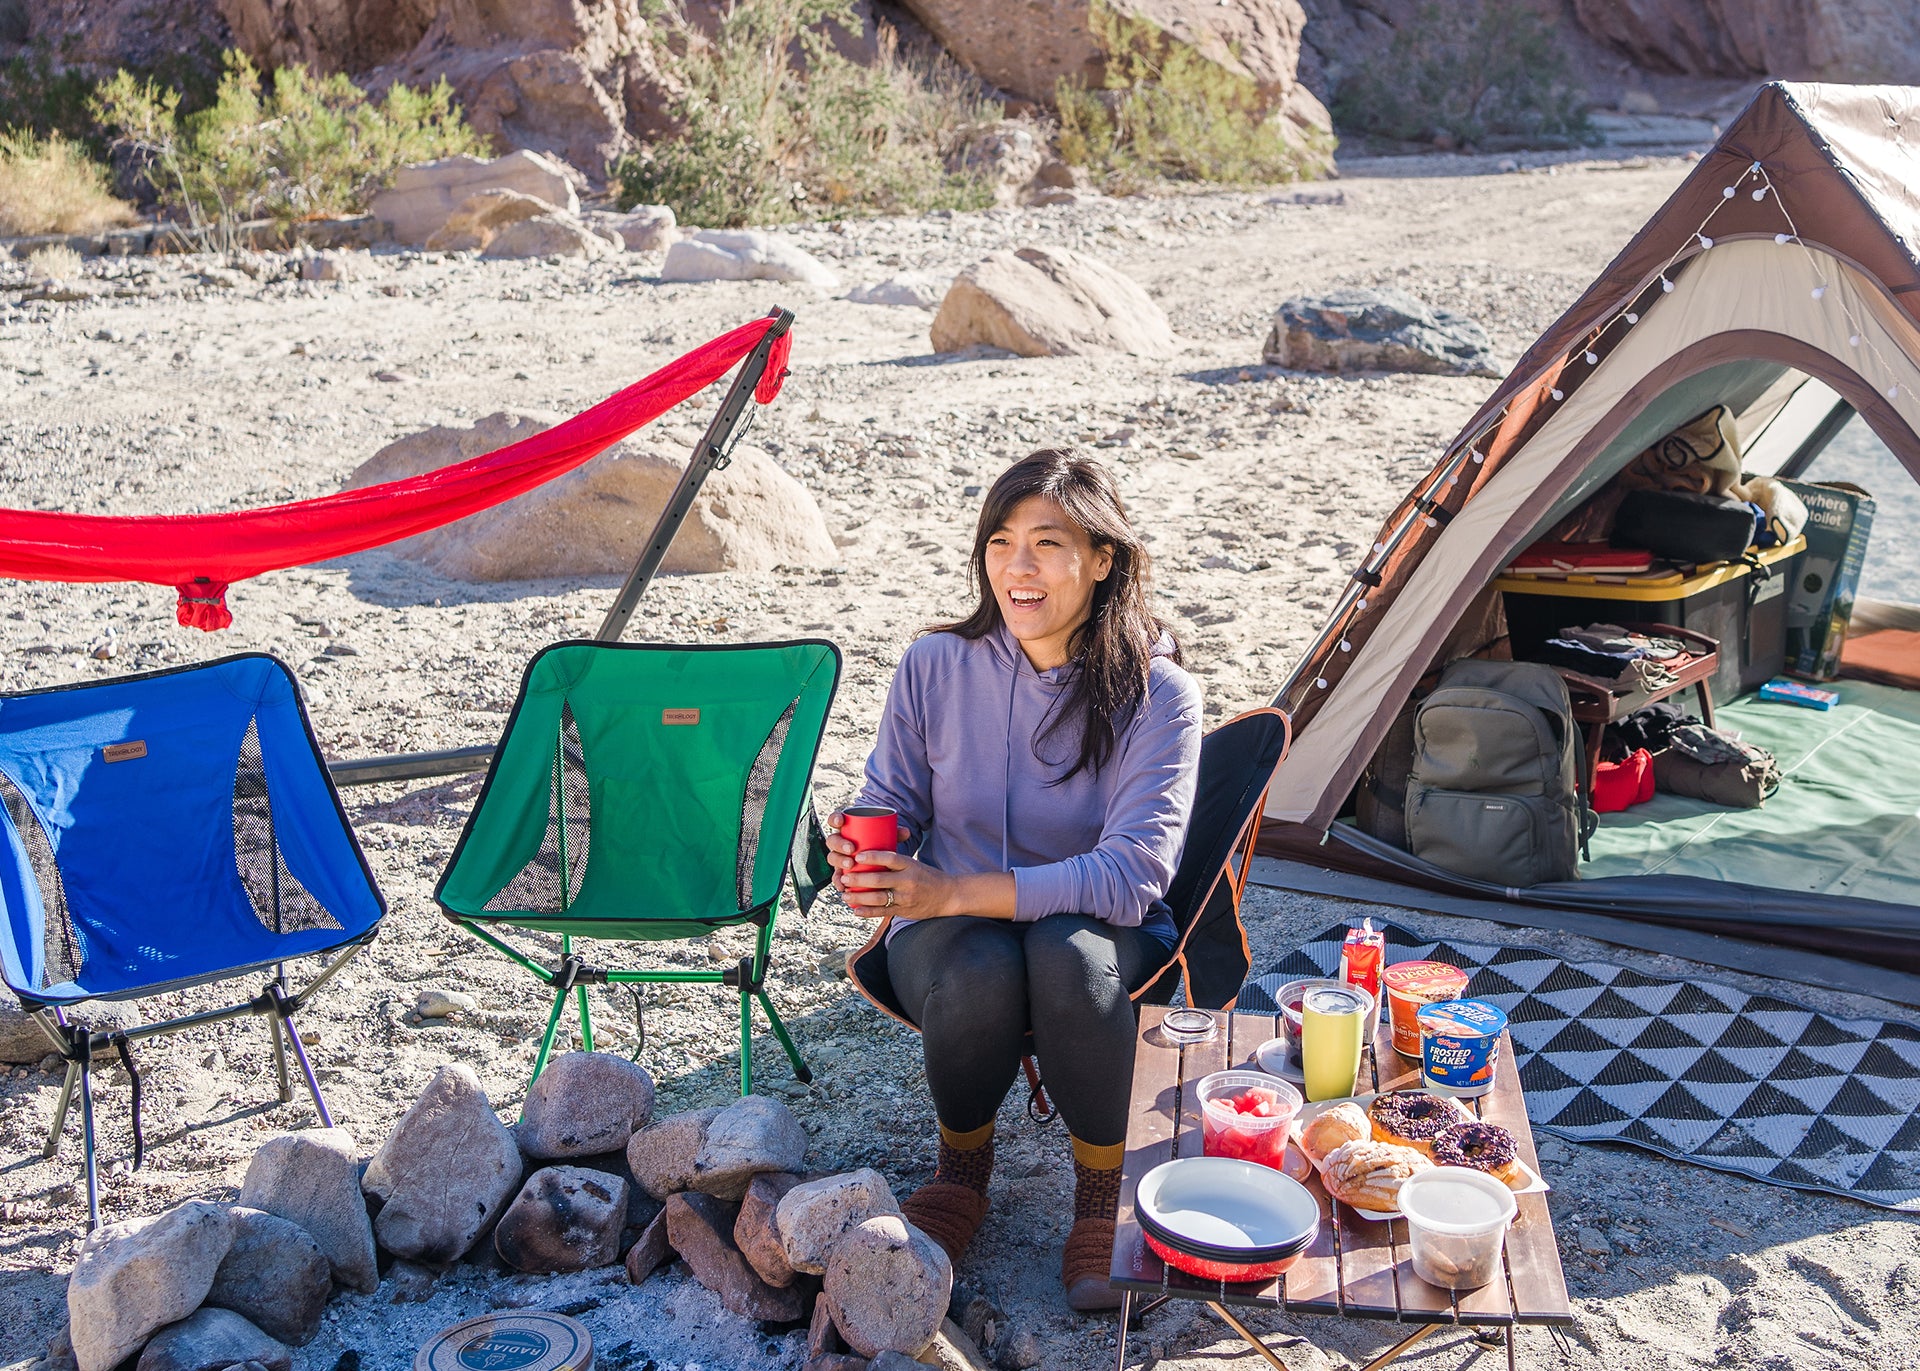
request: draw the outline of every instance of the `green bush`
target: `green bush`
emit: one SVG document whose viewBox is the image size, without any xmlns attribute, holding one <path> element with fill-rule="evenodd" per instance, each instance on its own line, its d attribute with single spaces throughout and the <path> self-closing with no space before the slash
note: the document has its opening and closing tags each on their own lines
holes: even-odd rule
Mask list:
<svg viewBox="0 0 1920 1371">
<path fill-rule="evenodd" d="M 854 24 L 848 0 L 738 0 L 709 38 L 675 10 L 665 17 L 664 67 L 685 92 L 667 111 L 677 132 L 622 159 L 615 169 L 622 205 L 669 204 L 682 221 L 721 228 L 848 211 L 883 212 L 979 207 L 993 202 L 991 188 L 977 177 L 946 171 L 945 159 L 966 134 L 994 117 L 982 88 L 945 58 L 902 54 L 891 28 L 881 27 L 879 60 L 868 67 L 837 53 L 821 26 L 832 20 Z"/>
<path fill-rule="evenodd" d="M 123 70 L 99 86 L 89 103 L 92 116 L 120 146 L 146 162 L 149 176 L 162 200 L 196 225 L 233 224 L 261 216 L 285 220 L 357 212 L 406 163 L 465 153 L 486 153 L 486 141 L 467 127 L 445 80 L 424 92 L 396 84 L 377 102 L 343 75 L 317 77 L 298 64 L 280 68 L 265 87 L 251 63 L 241 52 L 229 51 L 211 105 L 190 114 L 182 110 L 180 92 Z"/>
<path fill-rule="evenodd" d="M 1430 141 L 1443 136 L 1455 144 L 1567 146 L 1592 140 L 1584 93 L 1574 81 L 1568 56 L 1550 21 L 1522 0 L 1430 0 L 1396 34 L 1385 57 L 1342 81 L 1331 108 L 1338 125 L 1347 130 L 1405 140 Z"/>
<path fill-rule="evenodd" d="M 134 217 L 131 207 L 109 194 L 107 170 L 91 158 L 84 147 L 57 134 L 42 139 L 29 130 L 0 131 L 0 234 L 90 233 L 131 222 Z"/>
<path fill-rule="evenodd" d="M 1061 158 L 1091 170 L 1113 189 L 1125 190 L 1159 179 L 1252 184 L 1299 179 L 1323 169 L 1332 152 L 1332 140 L 1292 129 L 1254 82 L 1218 66 L 1147 21 L 1127 18 L 1096 2 L 1089 11 L 1092 34 L 1105 59 L 1102 86 L 1091 89 L 1079 82 L 1061 81 L 1056 90 Z"/>
</svg>

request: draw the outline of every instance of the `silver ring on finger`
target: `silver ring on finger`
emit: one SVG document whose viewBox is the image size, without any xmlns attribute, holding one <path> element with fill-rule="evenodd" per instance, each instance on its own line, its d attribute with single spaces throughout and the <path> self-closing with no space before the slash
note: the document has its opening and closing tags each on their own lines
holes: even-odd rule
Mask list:
<svg viewBox="0 0 1920 1371">
<path fill-rule="evenodd" d="M 887 889 L 887 897 L 884 908 L 892 908 L 896 902 L 896 891 L 892 888 Z"/>
</svg>

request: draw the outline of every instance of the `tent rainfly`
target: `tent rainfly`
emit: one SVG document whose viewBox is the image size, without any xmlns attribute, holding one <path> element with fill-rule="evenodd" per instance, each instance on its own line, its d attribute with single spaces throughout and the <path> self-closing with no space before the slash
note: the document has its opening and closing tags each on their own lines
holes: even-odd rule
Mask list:
<svg viewBox="0 0 1920 1371">
<path fill-rule="evenodd" d="M 1433 868 L 1341 819 L 1364 769 L 1423 679 L 1447 662 L 1449 642 L 1509 561 L 1610 480 L 1635 454 L 1717 403 L 1734 411 L 1749 473 L 1796 477 L 1856 412 L 1915 478 L 1920 466 L 1920 89 L 1772 83 L 1763 87 L 1711 150 L 1579 300 L 1538 340 L 1388 520 L 1325 627 L 1274 701 L 1294 718 L 1295 741 L 1268 794 L 1260 851 L 1294 862 L 1504 904 L 1514 921 L 1556 927 L 1554 911 L 1575 911 L 1824 952 L 1920 972 L 1920 878 L 1873 882 L 1875 898 L 1824 888 L 1654 871 L 1507 890 Z M 1920 822 L 1886 836 L 1882 853 L 1920 847 Z M 1920 626 L 1920 611 L 1879 605 L 1909 627 Z"/>
</svg>

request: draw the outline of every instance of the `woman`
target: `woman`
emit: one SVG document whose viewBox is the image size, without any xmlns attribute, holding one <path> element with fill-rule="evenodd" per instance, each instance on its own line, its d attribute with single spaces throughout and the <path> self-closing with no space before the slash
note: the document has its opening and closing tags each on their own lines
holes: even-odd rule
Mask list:
<svg viewBox="0 0 1920 1371">
<path fill-rule="evenodd" d="M 1128 520 L 1111 474 L 1095 461 L 1048 449 L 1009 467 L 985 497 L 971 563 L 981 601 L 966 620 L 925 632 L 903 654 L 857 802 L 898 811 L 900 852 L 860 852 L 838 835 L 828 840 L 837 883 L 855 913 L 890 921 L 852 965 L 856 981 L 884 1008 L 896 1009 L 919 1028 L 940 1131 L 937 1175 L 902 1204 L 906 1215 L 958 1260 L 987 1212 L 994 1117 L 1016 1075 L 1029 1031 L 1048 1088 L 1071 1134 L 1075 1174 L 1074 1222 L 1062 1260 L 1069 1305 L 1082 1310 L 1114 1307 L 1119 1297 L 1107 1285 L 1136 1029 L 1130 995 L 1166 964 L 1176 930 L 1163 898 L 1180 857 L 1193 801 L 1201 735 L 1201 699 L 1168 629 L 1150 610 L 1147 554 Z M 884 870 L 849 873 L 855 861 Z"/>
</svg>

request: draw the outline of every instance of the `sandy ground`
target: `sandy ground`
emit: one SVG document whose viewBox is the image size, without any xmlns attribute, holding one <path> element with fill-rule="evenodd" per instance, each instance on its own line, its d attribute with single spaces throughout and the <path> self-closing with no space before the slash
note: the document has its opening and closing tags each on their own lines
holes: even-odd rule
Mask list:
<svg viewBox="0 0 1920 1371">
<path fill-rule="evenodd" d="M 859 285 L 908 269 L 952 273 L 993 247 L 1062 243 L 1114 262 L 1160 299 L 1186 346 L 1174 362 L 930 355 L 925 311 L 861 306 L 792 285 L 659 285 L 656 258 L 571 266 L 384 254 L 354 283 L 195 283 L 200 262 L 134 262 L 90 269 L 100 299 L 26 306 L 0 266 L 0 505 L 127 512 L 234 508 L 324 493 L 392 437 L 508 407 L 572 411 L 778 302 L 798 312 L 793 378 L 751 438 L 816 493 L 841 548 L 840 567 L 787 575 L 662 578 L 648 594 L 630 636 L 699 642 L 828 634 L 846 650 L 846 672 L 817 780 L 827 803 L 853 789 L 893 665 L 914 628 L 966 605 L 965 559 L 978 492 L 1008 461 L 1041 444 L 1088 443 L 1113 464 L 1156 554 L 1159 606 L 1180 633 L 1214 719 L 1269 699 L 1388 509 L 1492 386 L 1488 380 L 1284 375 L 1259 363 L 1269 313 L 1287 295 L 1391 283 L 1483 320 L 1510 359 L 1568 303 L 1685 173 L 1679 158 L 1573 162 L 1502 173 L 1492 159 L 1440 158 L 1352 164 L 1337 185 L 809 227 L 791 235 Z M 1639 1153 L 1545 1142 L 1542 1152 L 1581 1322 L 1564 1344 L 1536 1331 L 1520 1339 L 1524 1366 L 1810 1368 L 1911 1365 L 1920 1341 L 1920 1224 L 1843 1200 L 1770 1189 Z M 233 630 L 211 637 L 174 626 L 171 589 L 0 583 L 0 688 L 34 687 L 255 648 L 279 653 L 302 674 L 322 742 L 335 757 L 492 741 L 531 651 L 596 625 L 613 580 L 462 585 L 377 551 L 236 586 Z M 511 1117 L 545 1013 L 527 977 L 440 919 L 429 896 L 478 783 L 461 780 L 348 791 L 350 813 L 392 907 L 379 941 L 315 1007 L 316 1061 L 335 1110 L 369 1152 L 441 1062 L 468 1061 Z M 810 1094 L 789 1082 L 770 1037 L 756 1044 L 755 1067 L 809 1124 L 815 1169 L 875 1164 L 905 1190 L 931 1170 L 932 1124 L 914 1041 L 852 996 L 835 968 L 863 929 L 828 905 L 783 926 L 772 986 L 821 1078 Z M 367 1368 L 403 1367 L 428 1332 L 487 1307 L 535 1304 L 579 1311 L 619 1371 L 798 1366 L 803 1335 L 755 1330 L 672 1271 L 632 1290 L 607 1272 L 545 1283 L 462 1265 L 421 1305 L 347 1296 L 295 1367 L 326 1371 L 350 1348 Z M 306 1104 L 275 1104 L 260 1024 L 197 1031 L 146 1050 L 148 1166 L 128 1175 L 127 1085 L 108 1071 L 100 1092 L 107 1218 L 147 1213 L 193 1195 L 231 1196 L 257 1143 L 312 1119 Z M 1113 1365 L 1113 1320 L 1068 1315 L 1055 1279 L 1071 1180 L 1063 1136 L 1033 1128 L 1008 1104 L 993 1213 L 960 1277 L 1003 1309 L 1001 1341 L 1031 1332 L 1048 1368 Z M 0 1080 L 0 1365 L 24 1366 L 54 1332 L 83 1214 L 75 1124 L 58 1161 L 39 1160 L 59 1078 L 30 1071 Z M 722 1100 L 732 1087 L 727 1006 L 707 991 L 683 987 L 651 996 L 644 1061 L 660 1081 L 663 1110 Z M 1131 1338 L 1132 1363 L 1191 1370 L 1263 1366 L 1206 1313 L 1170 1306 Z M 1380 1325 L 1257 1319 L 1295 1371 L 1362 1364 L 1394 1340 Z M 1258 889 L 1250 900 L 1258 967 L 1350 912 L 1337 903 Z M 475 992 L 480 1013 L 416 1027 L 406 1012 L 428 986 Z M 1428 1368 L 1490 1366 L 1500 1358 L 1447 1334 L 1407 1363 Z M 630 1002 L 601 990 L 595 1006 L 615 1046 L 632 1043 Z M 743 938 L 669 952 L 688 964 L 737 957 Z M 705 415 L 694 409 L 660 441 L 687 445 Z"/>
</svg>

